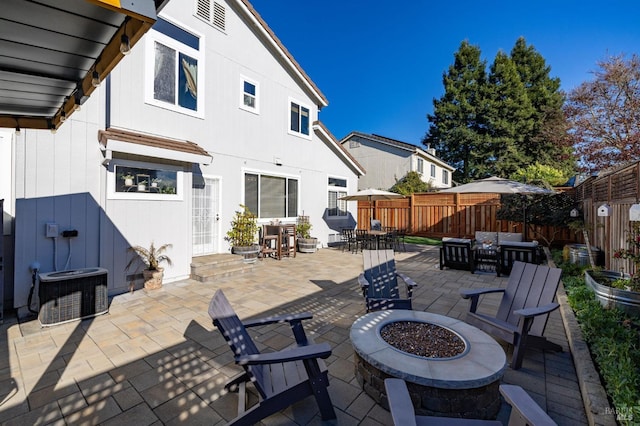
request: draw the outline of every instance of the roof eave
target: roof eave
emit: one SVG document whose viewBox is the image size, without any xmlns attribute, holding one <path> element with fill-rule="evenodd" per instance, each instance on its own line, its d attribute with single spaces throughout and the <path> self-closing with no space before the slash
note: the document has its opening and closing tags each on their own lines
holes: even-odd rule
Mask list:
<svg viewBox="0 0 640 426">
<path fill-rule="evenodd" d="M 332 147 L 335 152 L 337 152 L 341 159 L 355 172 L 358 177 L 366 175 L 366 170 L 358 162 L 342 145 L 331 133 L 321 121 L 317 121 L 313 123 L 313 129 L 318 135 L 322 139 Z"/>
<path fill-rule="evenodd" d="M 287 67 L 303 82 L 307 89 L 316 100 L 316 104 L 320 107 L 324 107 L 328 106 L 328 100 L 316 85 L 297 62 L 291 54 L 251 4 L 248 0 L 235 0 L 236 3 L 257 29 L 280 55 Z"/>
</svg>

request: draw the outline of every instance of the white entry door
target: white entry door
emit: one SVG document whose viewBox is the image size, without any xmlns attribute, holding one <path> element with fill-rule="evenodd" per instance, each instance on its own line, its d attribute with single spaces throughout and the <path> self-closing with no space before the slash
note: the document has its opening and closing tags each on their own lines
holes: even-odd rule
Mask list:
<svg viewBox="0 0 640 426">
<path fill-rule="evenodd" d="M 219 221 L 219 208 L 220 180 L 217 178 L 210 178 L 204 177 L 204 184 L 194 185 L 193 192 L 192 208 L 193 238 L 193 255 L 196 256 L 217 253 L 219 249 L 219 234 L 220 230 Z"/>
</svg>

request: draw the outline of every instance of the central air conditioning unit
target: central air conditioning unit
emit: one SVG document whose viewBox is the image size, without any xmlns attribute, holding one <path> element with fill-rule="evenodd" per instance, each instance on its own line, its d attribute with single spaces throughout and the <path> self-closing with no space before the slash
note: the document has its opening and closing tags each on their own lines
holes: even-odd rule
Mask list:
<svg viewBox="0 0 640 426">
<path fill-rule="evenodd" d="M 39 318 L 41 325 L 48 326 L 91 317 L 108 312 L 108 302 L 107 283 L 108 271 L 103 268 L 85 268 L 72 270 L 39 274 L 39 297 L 40 301 Z"/>
</svg>

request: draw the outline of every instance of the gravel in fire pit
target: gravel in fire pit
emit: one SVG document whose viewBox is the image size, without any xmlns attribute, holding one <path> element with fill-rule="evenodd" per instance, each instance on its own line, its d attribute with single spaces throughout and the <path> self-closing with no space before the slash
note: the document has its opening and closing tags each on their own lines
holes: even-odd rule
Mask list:
<svg viewBox="0 0 640 426">
<path fill-rule="evenodd" d="M 461 338 L 449 330 L 443 327 L 434 324 L 410 321 L 397 321 L 389 324 L 383 327 L 380 332 L 384 341 L 399 350 L 415 355 L 430 358 L 449 358 L 463 353 L 465 349 L 465 345 Z"/>
</svg>

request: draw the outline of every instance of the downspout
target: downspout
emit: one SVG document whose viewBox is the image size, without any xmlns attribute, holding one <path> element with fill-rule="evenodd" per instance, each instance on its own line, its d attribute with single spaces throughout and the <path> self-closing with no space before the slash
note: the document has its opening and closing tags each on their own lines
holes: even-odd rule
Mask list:
<svg viewBox="0 0 640 426">
<path fill-rule="evenodd" d="M 106 78 L 105 91 L 105 130 L 110 128 L 111 108 L 111 76 L 109 73 Z"/>
</svg>

